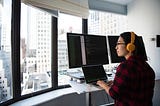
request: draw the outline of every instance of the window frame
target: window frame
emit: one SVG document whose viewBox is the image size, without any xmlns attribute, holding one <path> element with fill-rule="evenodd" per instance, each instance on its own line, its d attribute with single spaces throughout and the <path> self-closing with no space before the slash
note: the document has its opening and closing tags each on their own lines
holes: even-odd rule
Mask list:
<svg viewBox="0 0 160 106">
<path fill-rule="evenodd" d="M 21 78 L 20 60 L 20 38 L 21 36 L 20 31 L 21 9 L 21 1 L 17 0 L 12 0 L 11 15 L 11 54 L 12 72 L 12 89 L 13 87 L 12 94 L 12 99 L 10 99 L 6 101 L 1 103 L 2 106 L 9 105 L 18 101 L 28 98 L 45 93 L 51 91 L 58 89 L 67 88 L 71 86 L 69 84 L 65 85 L 58 86 L 58 49 L 58 18 L 53 16 L 51 16 L 51 54 L 51 77 L 51 88 L 46 88 L 48 89 L 38 91 L 36 92 L 23 95 L 21 95 L 21 81 L 20 76 Z M 82 33 L 88 33 L 88 20 L 86 19 L 82 19 Z"/>
</svg>

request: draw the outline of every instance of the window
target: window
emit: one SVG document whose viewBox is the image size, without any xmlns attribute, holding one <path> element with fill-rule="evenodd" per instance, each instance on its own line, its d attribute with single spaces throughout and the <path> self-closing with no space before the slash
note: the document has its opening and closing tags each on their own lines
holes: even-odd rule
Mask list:
<svg viewBox="0 0 160 106">
<path fill-rule="evenodd" d="M 90 14 L 88 20 L 88 33 L 93 34 L 108 35 L 118 35 L 123 32 L 127 30 L 127 16 L 125 15 L 123 15 L 111 13 L 96 11 L 90 11 Z"/>
<path fill-rule="evenodd" d="M 31 94 L 29 96 L 33 96 L 36 92 L 44 90 L 51 88 L 51 79 L 55 78 L 51 78 L 51 47 L 51 35 L 52 33 L 51 24 L 56 23 L 52 22 L 52 16 L 46 12 L 34 7 L 28 6 L 22 3 L 21 4 L 21 19 L 19 20 L 14 15 L 12 18 L 17 21 L 21 21 L 20 29 L 18 27 L 17 29 L 11 28 L 11 10 L 12 5 L 11 0 L 0 0 L 0 101 L 3 102 L 7 101 L 11 99 L 22 99 L 18 97 L 24 95 L 28 97 L 26 94 Z M 82 22 L 82 18 L 62 13 L 59 13 L 59 16 L 54 21 L 58 19 L 58 33 L 58 86 L 68 84 L 68 80 L 71 79 L 65 75 L 69 67 L 68 64 L 68 59 L 66 33 L 69 32 L 78 33 L 82 33 Z M 88 19 L 88 30 L 89 34 L 99 34 L 103 35 L 112 34 L 117 34 L 121 32 L 126 30 L 126 17 L 122 15 L 93 11 L 90 11 L 90 16 Z M 18 44 L 14 45 L 12 49 L 11 48 L 11 41 L 17 39 L 19 43 L 19 38 L 16 38 L 17 36 L 13 34 L 15 39 L 11 39 L 11 29 L 15 30 L 16 34 L 20 30 L 20 49 Z M 20 64 L 13 63 L 14 65 L 12 65 L 11 60 L 11 50 L 16 50 L 19 52 L 20 50 L 20 56 L 18 55 L 16 59 L 14 58 L 13 60 L 20 60 Z M 20 76 L 20 82 L 18 79 L 18 89 L 14 80 L 17 80 L 14 72 Z M 21 75 L 16 69 L 18 66 L 21 70 Z M 12 10 L 16 13 L 20 8 L 15 8 L 18 10 Z M 56 80 L 52 82 L 57 84 Z M 15 0 L 16 3 L 21 1 Z M 84 29 L 83 30 L 87 30 L 86 26 Z M 21 86 L 21 91 L 18 90 Z M 55 74 L 53 77 L 57 77 Z M 14 78 L 12 79 L 12 74 Z M 57 51 L 53 52 L 53 53 L 57 52 Z M 12 67 L 16 65 L 16 67 Z M 11 69 L 13 68 L 13 72 Z"/>
<path fill-rule="evenodd" d="M 38 91 L 52 87 L 51 86 L 51 76 L 48 75 L 49 72 L 51 72 L 51 15 L 47 14 L 47 13 L 40 10 L 39 9 L 28 6 L 22 3 L 21 6 L 21 42 L 20 46 L 21 56 L 21 93 L 22 95 L 35 92 Z"/>
<path fill-rule="evenodd" d="M 58 19 L 58 26 L 59 24 L 58 29 L 58 85 L 63 85 L 68 84 L 69 77 L 68 77 L 65 75 L 67 70 L 68 70 L 68 61 L 67 44 L 67 32 L 80 33 L 82 33 L 82 18 L 81 18 L 74 16 L 61 13 L 60 12 Z"/>
<path fill-rule="evenodd" d="M 11 61 L 11 3 L 12 5 L 11 0 L 0 0 L 0 103 L 8 100 L 12 98 L 12 75 L 11 64 L 12 66 Z"/>
</svg>

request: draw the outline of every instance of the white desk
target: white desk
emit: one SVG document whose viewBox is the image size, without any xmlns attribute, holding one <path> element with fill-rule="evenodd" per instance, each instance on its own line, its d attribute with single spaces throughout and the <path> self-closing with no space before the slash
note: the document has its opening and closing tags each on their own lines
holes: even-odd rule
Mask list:
<svg viewBox="0 0 160 106">
<path fill-rule="evenodd" d="M 75 81 L 70 81 L 69 83 L 74 90 L 79 94 L 83 93 L 87 93 L 99 90 L 102 90 L 102 88 L 100 88 L 100 87 L 88 84 L 87 85 L 84 81 L 84 83 L 80 83 Z"/>
<path fill-rule="evenodd" d="M 91 92 L 98 91 L 102 91 L 103 89 L 101 87 L 89 84 L 84 83 L 86 82 L 81 83 L 83 82 L 76 80 L 78 81 L 74 80 L 74 76 L 73 79 L 72 77 L 70 82 L 69 80 L 69 83 L 74 90 L 79 94 L 84 93 L 86 93 L 86 97 L 87 101 L 86 99 L 87 103 L 88 101 L 87 106 L 92 106 L 91 99 L 91 93 L 94 94 Z M 109 76 L 108 76 L 108 80 L 113 80 L 114 76 L 114 73 L 110 72 L 105 73 L 108 75 L 111 75 Z M 109 101 L 109 98 L 112 98 L 110 96 L 106 94 Z M 105 95 L 105 90 L 104 93 Z"/>
<path fill-rule="evenodd" d="M 86 93 L 86 102 L 87 100 L 86 106 L 92 106 L 92 102 L 91 99 L 92 101 L 91 97 L 91 93 L 95 91 L 97 91 L 104 90 L 98 86 L 91 85 L 89 84 L 84 83 L 86 82 L 82 83 L 79 83 L 75 81 L 70 81 L 69 83 L 74 90 L 79 94 L 84 93 Z"/>
<path fill-rule="evenodd" d="M 76 80 L 72 80 L 72 77 L 70 82 L 69 80 L 69 83 L 74 90 L 75 88 L 75 90 L 78 94 L 83 93 L 93 92 L 94 91 L 101 90 L 103 89 L 98 86 L 96 86 L 88 84 L 87 85 L 84 81 L 82 84 L 82 82 L 77 80 L 76 82 Z M 106 77 L 108 77 L 108 81 L 113 80 L 115 75 L 112 73 L 111 72 L 112 75 Z"/>
<path fill-rule="evenodd" d="M 91 101 L 91 92 L 99 90 L 103 90 L 99 88 L 101 87 L 98 87 L 91 85 L 84 83 L 86 82 L 82 83 L 79 83 L 75 81 L 70 81 L 69 83 L 74 90 L 79 94 L 84 93 L 86 93 L 86 102 L 87 100 L 86 106 L 92 106 Z"/>
</svg>

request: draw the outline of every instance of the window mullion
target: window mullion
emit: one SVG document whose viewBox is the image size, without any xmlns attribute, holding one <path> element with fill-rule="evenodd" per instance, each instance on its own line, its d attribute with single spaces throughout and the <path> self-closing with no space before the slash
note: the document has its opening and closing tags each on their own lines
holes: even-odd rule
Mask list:
<svg viewBox="0 0 160 106">
<path fill-rule="evenodd" d="M 20 82 L 21 84 L 20 77 L 20 16 L 21 4 L 20 0 L 12 0 L 12 15 L 11 30 L 11 46 L 12 62 L 12 71 L 13 87 L 13 98 L 17 98 L 16 99 L 20 97 L 21 95 L 21 86 Z"/>
<path fill-rule="evenodd" d="M 57 18 L 52 16 L 52 28 L 51 26 L 52 29 L 51 34 L 52 32 L 51 37 L 51 46 L 52 44 L 51 49 L 51 68 L 52 82 L 52 86 L 55 90 L 58 86 L 58 48 L 57 50 L 58 44 L 58 22 Z"/>
</svg>

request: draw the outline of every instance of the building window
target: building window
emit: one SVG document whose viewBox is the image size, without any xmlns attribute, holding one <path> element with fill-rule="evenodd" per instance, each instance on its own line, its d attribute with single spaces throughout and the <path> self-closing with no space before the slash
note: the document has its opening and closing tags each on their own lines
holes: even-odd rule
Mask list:
<svg viewBox="0 0 160 106">
<path fill-rule="evenodd" d="M 0 103 L 4 102 L 12 98 L 12 81 L 11 83 L 12 79 L 11 60 L 11 10 L 12 4 L 11 0 L 0 0 Z"/>
<path fill-rule="evenodd" d="M 21 87 L 22 91 L 21 93 L 22 95 L 27 94 L 46 89 L 51 87 L 51 77 L 46 73 L 51 72 L 51 15 L 40 10 L 39 9 L 28 6 L 22 3 L 21 6 L 21 44 L 20 48 L 21 54 Z M 45 48 L 47 49 L 42 49 Z M 47 51 L 49 52 L 44 52 Z M 47 55 L 48 57 L 45 56 Z M 47 60 L 49 61 L 44 61 Z M 24 64 L 27 63 L 29 64 Z"/>
<path fill-rule="evenodd" d="M 127 16 L 125 15 L 116 14 L 112 13 L 97 11 L 90 11 L 89 17 L 88 20 L 88 33 L 90 34 L 94 34 L 107 35 L 105 36 L 110 35 L 118 35 L 123 32 L 127 30 Z"/>
</svg>

